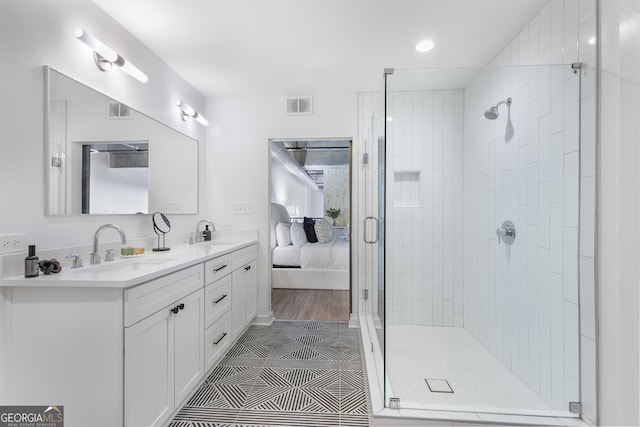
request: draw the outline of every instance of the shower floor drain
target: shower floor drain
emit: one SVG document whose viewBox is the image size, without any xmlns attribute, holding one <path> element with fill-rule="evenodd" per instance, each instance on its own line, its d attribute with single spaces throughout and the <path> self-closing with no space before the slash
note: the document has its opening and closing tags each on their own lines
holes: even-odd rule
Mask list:
<svg viewBox="0 0 640 427">
<path fill-rule="evenodd" d="M 431 392 L 438 393 L 454 393 L 454 392 L 446 379 L 425 379 L 426 382 Z"/>
</svg>

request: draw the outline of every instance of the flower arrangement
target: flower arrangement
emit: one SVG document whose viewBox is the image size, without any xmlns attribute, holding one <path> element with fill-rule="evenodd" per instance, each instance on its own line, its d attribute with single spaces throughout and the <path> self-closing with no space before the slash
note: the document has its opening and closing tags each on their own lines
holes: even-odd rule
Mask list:
<svg viewBox="0 0 640 427">
<path fill-rule="evenodd" d="M 336 223 L 336 219 L 340 214 L 340 209 L 338 208 L 330 208 L 326 210 L 326 212 L 327 216 L 333 219 L 333 224 L 335 227 Z"/>
</svg>

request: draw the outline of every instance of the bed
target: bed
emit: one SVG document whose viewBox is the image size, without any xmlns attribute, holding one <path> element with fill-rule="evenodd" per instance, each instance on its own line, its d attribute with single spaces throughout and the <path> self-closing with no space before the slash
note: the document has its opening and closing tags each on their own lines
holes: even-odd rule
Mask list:
<svg viewBox="0 0 640 427">
<path fill-rule="evenodd" d="M 319 242 L 310 243 L 307 239 L 295 238 L 296 232 L 302 224 L 292 224 L 286 208 L 280 204 L 272 203 L 271 210 L 272 284 L 272 288 L 348 290 L 350 281 L 350 247 L 348 239 L 341 236 L 331 236 L 329 240 L 321 238 Z M 291 240 L 289 245 L 287 238 Z M 325 220 L 316 220 L 320 222 Z"/>
</svg>

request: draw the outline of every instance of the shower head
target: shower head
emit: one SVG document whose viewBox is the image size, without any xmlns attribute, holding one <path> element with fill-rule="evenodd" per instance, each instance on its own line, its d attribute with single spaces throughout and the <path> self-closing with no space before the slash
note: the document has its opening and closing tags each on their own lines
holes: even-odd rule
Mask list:
<svg viewBox="0 0 640 427">
<path fill-rule="evenodd" d="M 501 104 L 505 104 L 506 103 L 508 107 L 510 107 L 512 100 L 510 97 L 506 100 L 502 101 L 486 110 L 484 114 L 484 117 L 490 120 L 494 120 L 498 118 L 499 114 L 498 112 L 498 108 Z"/>
</svg>

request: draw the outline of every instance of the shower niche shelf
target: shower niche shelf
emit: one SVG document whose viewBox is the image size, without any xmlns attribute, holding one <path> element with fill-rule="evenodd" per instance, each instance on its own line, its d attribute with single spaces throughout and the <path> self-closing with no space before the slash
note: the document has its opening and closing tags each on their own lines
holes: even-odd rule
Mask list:
<svg viewBox="0 0 640 427">
<path fill-rule="evenodd" d="M 421 175 L 421 171 L 411 170 L 395 170 L 393 177 L 393 207 L 408 208 L 416 208 L 422 207 L 422 202 Z"/>
</svg>

